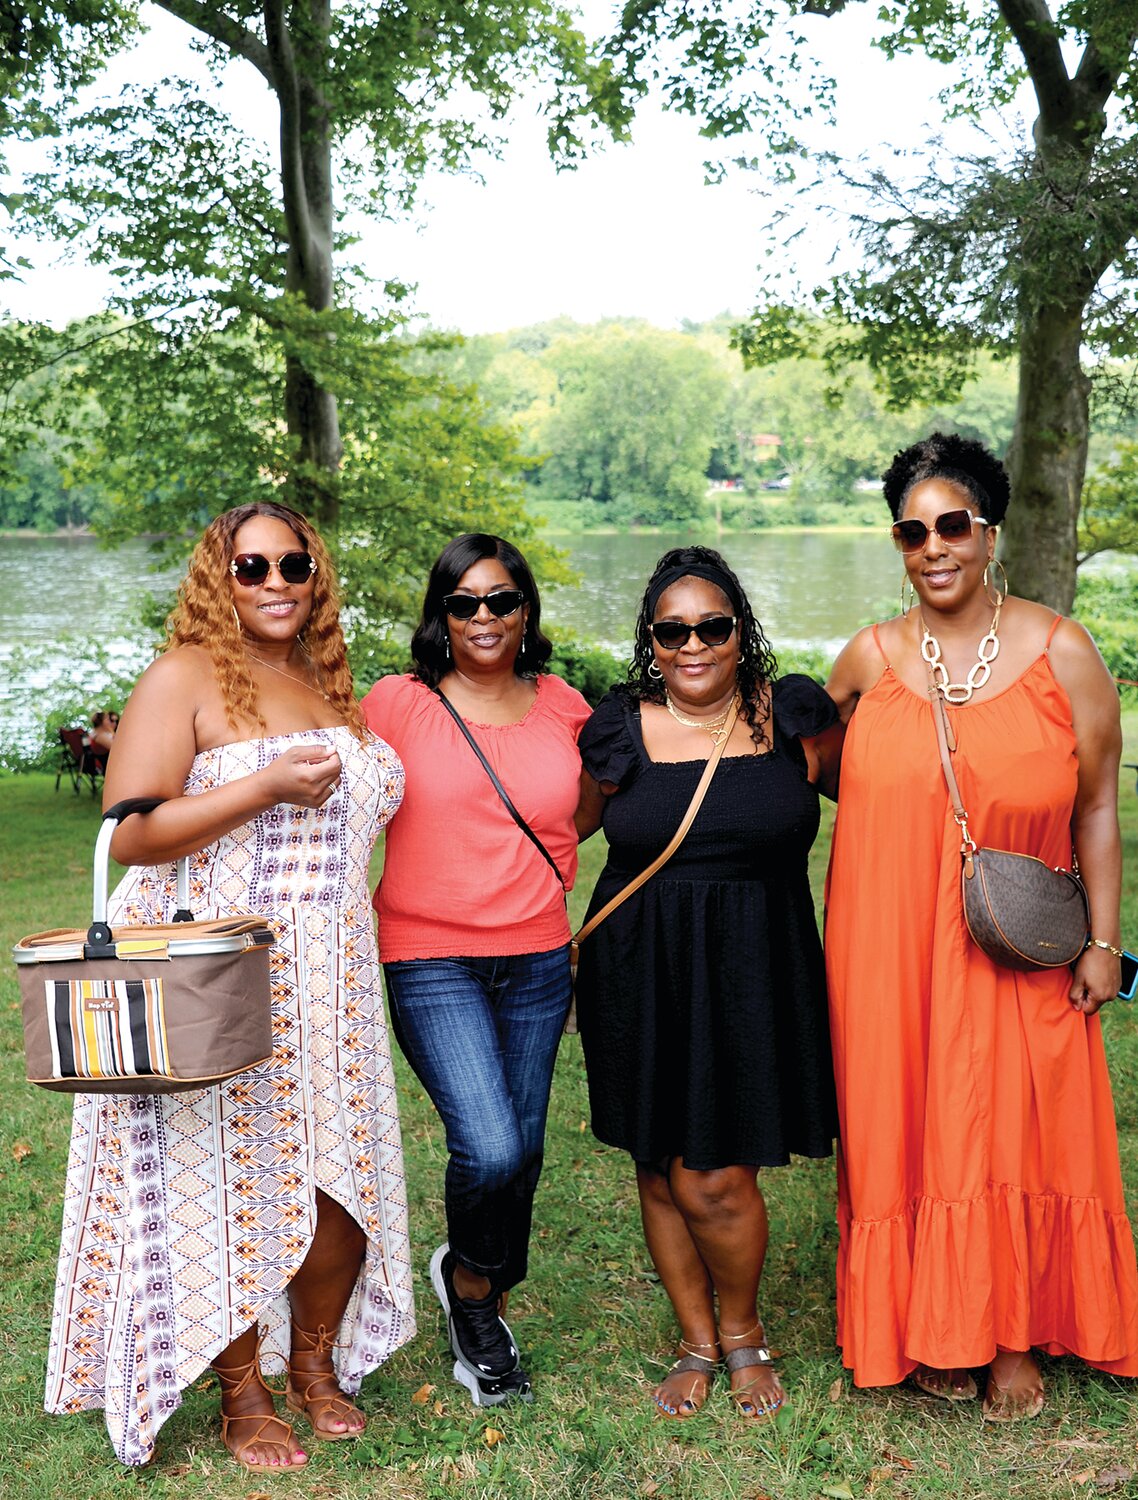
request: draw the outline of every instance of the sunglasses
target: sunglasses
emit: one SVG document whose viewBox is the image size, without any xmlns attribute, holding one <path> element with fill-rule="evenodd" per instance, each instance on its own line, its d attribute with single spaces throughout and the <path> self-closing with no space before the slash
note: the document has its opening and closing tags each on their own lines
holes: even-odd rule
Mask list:
<svg viewBox="0 0 1138 1500">
<path fill-rule="evenodd" d="M 289 584 L 298 585 L 307 582 L 317 570 L 317 565 L 307 551 L 297 550 L 282 555 L 274 562 L 259 553 L 246 553 L 235 556 L 229 564 L 229 571 L 239 584 L 246 587 L 252 587 L 262 583 L 268 578 L 271 568 L 275 566 L 282 580 Z"/>
<path fill-rule="evenodd" d="M 476 615 L 482 604 L 486 605 L 490 613 L 497 618 L 504 618 L 514 613 L 526 602 L 524 592 L 518 589 L 504 589 L 484 596 L 476 596 L 469 594 L 453 593 L 442 597 L 442 605 L 447 614 L 458 620 L 470 620 Z"/>
<path fill-rule="evenodd" d="M 720 646 L 726 644 L 735 629 L 736 619 L 725 615 L 719 615 L 694 623 L 679 621 L 662 621 L 651 624 L 649 629 L 657 644 L 665 650 L 677 650 L 686 644 L 693 632 L 705 646 Z"/>
<path fill-rule="evenodd" d="M 985 527 L 992 524 L 963 507 L 943 513 L 934 522 L 933 529 L 942 540 L 949 543 L 961 543 L 971 538 L 973 522 Z M 925 545 L 930 530 L 923 521 L 915 519 L 896 521 L 891 528 L 891 535 L 898 550 L 906 553 L 916 551 Z"/>
</svg>

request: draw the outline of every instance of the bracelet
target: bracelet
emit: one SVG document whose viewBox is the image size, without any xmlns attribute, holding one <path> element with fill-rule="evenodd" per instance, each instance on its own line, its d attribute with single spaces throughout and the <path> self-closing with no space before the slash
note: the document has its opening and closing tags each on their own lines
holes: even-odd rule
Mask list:
<svg viewBox="0 0 1138 1500">
<path fill-rule="evenodd" d="M 1089 937 L 1085 946 L 1087 948 L 1093 946 L 1108 952 L 1113 956 L 1120 959 L 1123 957 L 1123 951 L 1119 948 L 1105 941 Z"/>
</svg>

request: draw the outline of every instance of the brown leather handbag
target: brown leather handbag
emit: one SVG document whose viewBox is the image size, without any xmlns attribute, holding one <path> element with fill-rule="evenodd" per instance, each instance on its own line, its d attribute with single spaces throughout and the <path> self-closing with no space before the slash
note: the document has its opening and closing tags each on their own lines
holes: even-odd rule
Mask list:
<svg viewBox="0 0 1138 1500">
<path fill-rule="evenodd" d="M 985 954 L 999 965 L 1021 971 L 1053 969 L 1072 964 L 1086 947 L 1089 930 L 1089 905 L 1084 887 L 1076 869 L 1052 868 L 1033 856 L 978 846 L 969 832 L 968 821 L 951 762 L 955 740 L 942 697 L 929 670 L 929 692 L 943 770 L 957 825 L 961 832 L 961 887 L 964 918 L 972 939 Z"/>
</svg>

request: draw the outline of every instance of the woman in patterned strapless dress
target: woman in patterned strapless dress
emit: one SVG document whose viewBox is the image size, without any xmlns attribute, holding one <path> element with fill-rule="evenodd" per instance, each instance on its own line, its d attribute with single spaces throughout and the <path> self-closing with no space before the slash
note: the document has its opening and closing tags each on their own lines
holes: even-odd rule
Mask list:
<svg viewBox="0 0 1138 1500">
<path fill-rule="evenodd" d="M 124 714 L 106 784 L 107 806 L 129 795 L 168 798 L 154 813 L 128 817 L 116 833 L 112 853 L 131 866 L 113 901 L 111 921 L 165 921 L 174 908 L 174 860 L 191 853 L 192 908 L 201 917 L 252 911 L 268 916 L 278 939 L 272 955 L 274 1054 L 218 1088 L 176 1094 L 80 1096 L 76 1099 L 46 1397 L 52 1413 L 103 1408 L 116 1454 L 125 1465 L 149 1462 L 159 1428 L 180 1403 L 182 1391 L 212 1365 L 221 1385 L 223 1443 L 246 1470 L 274 1473 L 308 1460 L 289 1423 L 277 1415 L 261 1374 L 287 1372 L 286 1403 L 325 1441 L 357 1438 L 366 1420 L 351 1398 L 365 1375 L 414 1334 L 400 1137 L 367 887 L 367 867 L 375 836 L 401 803 L 404 773 L 395 752 L 365 729 L 353 694 L 328 553 L 306 520 L 283 505 L 260 503 L 238 507 L 211 523 L 191 559 L 163 651 L 137 684 Z"/>
</svg>

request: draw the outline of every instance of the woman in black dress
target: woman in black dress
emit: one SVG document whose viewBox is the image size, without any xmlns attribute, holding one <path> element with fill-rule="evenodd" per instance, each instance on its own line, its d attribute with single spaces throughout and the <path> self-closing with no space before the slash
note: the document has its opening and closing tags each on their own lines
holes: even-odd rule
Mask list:
<svg viewBox="0 0 1138 1500">
<path fill-rule="evenodd" d="M 603 698 L 579 739 L 585 771 L 578 829 L 585 837 L 603 823 L 610 851 L 589 910 L 598 910 L 662 851 L 676 831 L 715 744 L 726 739 L 722 758 L 689 834 L 669 862 L 582 943 L 577 992 L 595 1135 L 634 1157 L 646 1243 L 680 1324 L 679 1357 L 653 1394 L 660 1413 L 682 1419 L 701 1409 L 722 1360 L 738 1407 L 746 1416 L 771 1417 L 785 1400 L 755 1304 L 769 1231 L 756 1169 L 786 1163 L 791 1152 L 818 1157 L 830 1154 L 835 1120 L 822 955 L 807 876 L 807 857 L 819 823 L 818 792 L 834 782 L 841 734 L 834 707 L 818 684 L 800 675 L 775 680 L 776 662 L 738 580 L 716 551 L 694 546 L 665 553 L 648 584 L 639 616 L 629 682 Z"/>
</svg>

